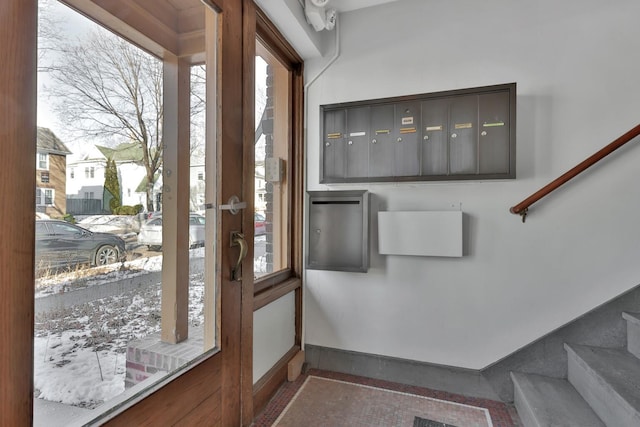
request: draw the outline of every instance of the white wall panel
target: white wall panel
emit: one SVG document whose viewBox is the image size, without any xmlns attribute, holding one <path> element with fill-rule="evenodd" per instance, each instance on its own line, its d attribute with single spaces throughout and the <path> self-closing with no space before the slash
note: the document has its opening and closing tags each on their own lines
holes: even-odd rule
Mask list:
<svg viewBox="0 0 640 427">
<path fill-rule="evenodd" d="M 254 321 L 253 330 L 254 334 L 253 371 L 253 380 L 254 384 L 265 374 L 295 345 L 295 292 L 291 292 L 268 305 L 254 312 Z"/>
<path fill-rule="evenodd" d="M 403 211 L 378 212 L 378 253 L 382 255 L 402 255 L 425 256 L 463 257 L 463 213 L 459 211 L 413 211 L 409 212 Z"/>
</svg>

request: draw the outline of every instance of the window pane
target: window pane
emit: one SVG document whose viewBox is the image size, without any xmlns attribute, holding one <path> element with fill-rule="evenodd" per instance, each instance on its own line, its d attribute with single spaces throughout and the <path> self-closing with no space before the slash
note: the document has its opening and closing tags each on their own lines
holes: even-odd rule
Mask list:
<svg viewBox="0 0 640 427">
<path fill-rule="evenodd" d="M 215 346 L 206 344 L 205 329 L 215 331 L 219 293 L 213 286 L 213 277 L 205 275 L 205 240 L 209 239 L 208 250 L 214 250 L 213 237 L 204 235 L 205 217 L 193 212 L 204 207 L 204 191 L 209 182 L 204 171 L 206 162 L 217 159 L 204 157 L 204 74 L 192 85 L 197 102 L 192 99 L 191 145 L 197 182 L 190 207 L 181 201 L 177 209 L 181 215 L 194 215 L 189 225 L 190 248 L 162 247 L 164 214 L 165 235 L 170 224 L 175 225 L 176 213 L 162 212 L 163 166 L 170 157 L 163 152 L 162 124 L 169 113 L 163 107 L 163 90 L 184 86 L 164 80 L 162 61 L 105 30 L 56 1 L 46 1 L 40 12 L 52 14 L 39 22 L 56 35 L 51 49 L 39 57 L 39 67 L 50 71 L 39 75 L 38 125 L 50 127 L 72 152 L 65 159 L 41 153 L 36 156 L 41 180 L 48 175 L 50 184 L 36 189 L 36 205 L 54 219 L 36 219 L 34 358 L 34 426 L 68 426 L 78 412 L 100 417 L 127 390 L 138 392 L 183 369 L 192 361 Z M 163 308 L 179 293 L 183 305 L 172 305 L 187 333 L 166 341 L 164 331 L 177 329 L 165 324 L 175 314 Z M 115 118 L 84 96 L 98 88 L 109 89 L 93 96 L 108 96 L 110 105 L 119 112 Z M 171 262 L 178 257 L 189 262 L 188 274 Z M 155 240 L 142 240 L 146 227 Z M 46 416 L 51 407 L 56 411 L 55 420 Z M 92 90 L 91 79 L 102 79 Z M 127 92 L 130 88 L 139 90 L 135 97 Z M 183 122 L 177 124 L 183 130 L 191 125 Z M 187 180 L 188 168 L 179 176 Z M 210 253 L 207 261 L 214 262 L 216 257 Z M 76 70 L 91 70 L 84 76 Z M 199 2 L 203 15 L 207 6 Z M 205 300 L 210 306 L 205 315 Z M 144 122 L 144 130 L 135 127 Z M 156 163 L 144 163 L 148 157 Z"/>
<path fill-rule="evenodd" d="M 254 273 L 256 278 L 288 268 L 290 264 L 289 255 L 289 186 L 287 178 L 287 166 L 289 162 L 291 113 L 290 108 L 290 72 L 257 40 L 255 104 L 256 120 L 255 159 L 255 193 L 254 202 L 256 211 L 254 218 L 255 239 L 254 246 Z"/>
</svg>

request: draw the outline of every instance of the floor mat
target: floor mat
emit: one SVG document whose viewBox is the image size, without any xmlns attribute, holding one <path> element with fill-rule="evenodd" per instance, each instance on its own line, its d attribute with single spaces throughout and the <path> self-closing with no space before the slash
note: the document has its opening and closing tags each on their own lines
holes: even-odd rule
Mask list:
<svg viewBox="0 0 640 427">
<path fill-rule="evenodd" d="M 504 404 L 484 399 L 467 398 L 463 396 L 377 380 L 323 371 L 312 370 L 306 375 L 299 378 L 297 382 L 285 385 L 272 400 L 265 411 L 256 420 L 255 426 L 297 427 L 302 426 L 369 426 L 436 427 L 509 427 L 514 425 Z"/>
</svg>

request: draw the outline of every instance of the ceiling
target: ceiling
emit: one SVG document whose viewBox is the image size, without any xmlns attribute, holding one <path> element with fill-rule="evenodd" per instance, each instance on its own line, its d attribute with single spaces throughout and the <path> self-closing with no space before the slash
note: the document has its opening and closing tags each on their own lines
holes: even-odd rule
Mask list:
<svg viewBox="0 0 640 427">
<path fill-rule="evenodd" d="M 159 57 L 163 57 L 166 52 L 171 52 L 194 63 L 202 61 L 204 49 L 204 12 L 206 0 L 59 0 L 90 18 L 102 24 Z M 265 12 L 303 58 L 307 59 L 325 55 L 328 45 L 332 44 L 333 34 L 328 31 L 315 32 L 307 21 L 304 12 L 304 0 L 254 0 Z M 328 7 L 336 9 L 340 14 L 392 2 L 399 0 L 330 0 Z"/>
<path fill-rule="evenodd" d="M 334 8 L 339 12 L 347 12 L 372 6 L 393 2 L 399 0 L 331 0 L 328 7 Z"/>
</svg>

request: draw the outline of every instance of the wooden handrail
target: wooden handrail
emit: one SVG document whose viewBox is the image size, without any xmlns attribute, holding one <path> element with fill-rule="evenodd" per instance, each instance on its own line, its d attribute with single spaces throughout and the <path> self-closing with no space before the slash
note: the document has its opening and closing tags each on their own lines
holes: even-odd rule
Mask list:
<svg viewBox="0 0 640 427">
<path fill-rule="evenodd" d="M 639 124 L 600 150 L 545 186 L 514 206 L 510 208 L 510 212 L 514 214 L 520 214 L 524 223 L 529 207 L 533 204 L 558 188 L 602 159 L 627 143 L 636 137 L 640 135 L 640 124 Z"/>
</svg>

